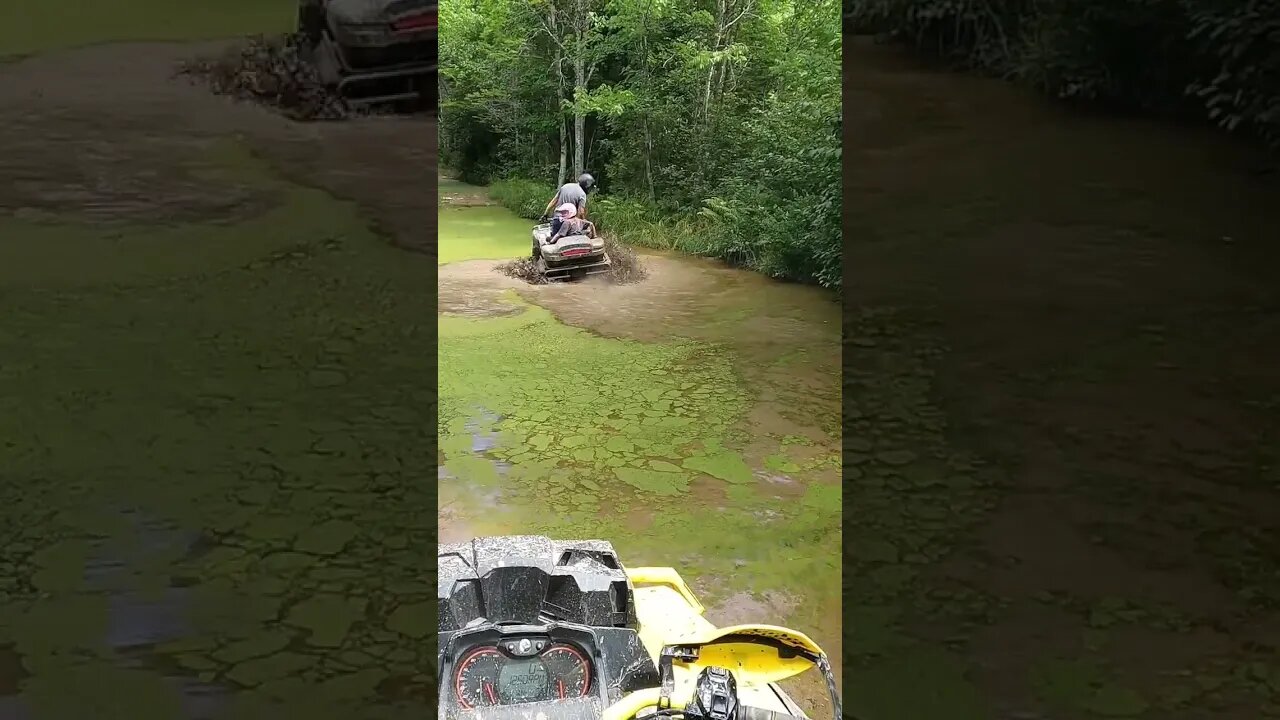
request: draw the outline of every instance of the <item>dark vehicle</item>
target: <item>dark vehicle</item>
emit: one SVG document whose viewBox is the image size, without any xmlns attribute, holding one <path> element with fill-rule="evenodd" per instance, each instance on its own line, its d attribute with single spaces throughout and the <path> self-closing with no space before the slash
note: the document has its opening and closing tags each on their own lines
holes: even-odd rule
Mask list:
<svg viewBox="0 0 1280 720">
<path fill-rule="evenodd" d="M 300 0 L 298 12 L 298 33 L 304 40 L 305 50 L 323 82 L 353 106 L 410 101 L 434 104 L 437 85 L 438 51 L 438 21 L 436 0 Z"/>
</svg>

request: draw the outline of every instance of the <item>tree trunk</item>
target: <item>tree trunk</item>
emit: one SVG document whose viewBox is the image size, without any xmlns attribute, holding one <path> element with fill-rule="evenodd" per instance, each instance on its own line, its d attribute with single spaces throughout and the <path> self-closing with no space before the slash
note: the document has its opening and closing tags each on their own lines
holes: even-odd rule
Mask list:
<svg viewBox="0 0 1280 720">
<path fill-rule="evenodd" d="M 645 143 L 645 155 L 644 159 L 646 180 L 649 198 L 651 202 L 656 200 L 656 193 L 652 167 L 653 140 L 648 119 L 644 121 Z"/>
<path fill-rule="evenodd" d="M 574 176 L 580 175 L 584 172 L 585 160 L 585 115 L 581 108 L 575 102 L 574 117 Z M 581 48 L 583 33 L 578 32 L 579 48 L 574 59 L 575 81 L 575 101 L 586 91 L 586 67 Z"/>
<path fill-rule="evenodd" d="M 557 84 L 555 113 L 559 120 L 559 159 L 557 181 L 557 188 L 565 183 L 568 159 L 567 132 L 566 124 L 563 112 L 565 96 L 564 52 L 558 37 L 558 31 L 556 6 L 554 1 L 549 3 L 548 20 L 549 28 L 555 42 L 555 67 Z"/>
<path fill-rule="evenodd" d="M 711 49 L 713 53 L 720 52 L 727 13 L 726 0 L 716 0 L 716 29 L 714 41 Z M 709 124 L 709 117 L 713 83 L 719 61 L 712 59 L 704 86 L 703 111 L 703 121 Z"/>
<path fill-rule="evenodd" d="M 713 61 L 709 69 L 707 78 L 705 84 L 703 106 L 703 116 L 704 122 L 709 122 L 709 110 L 710 106 L 712 85 L 717 63 Z M 720 40 L 717 37 L 717 46 Z"/>
<path fill-rule="evenodd" d="M 656 201 L 656 193 L 653 175 L 653 141 L 650 120 L 650 111 L 647 107 L 644 111 L 644 119 L 643 123 L 645 147 L 644 156 L 644 164 L 646 184 L 650 202 Z M 646 6 L 646 11 L 642 28 L 641 47 L 643 62 L 643 81 L 644 93 L 649 96 L 652 92 L 652 86 L 650 70 L 651 62 L 648 44 L 649 11 L 651 6 Z"/>
<path fill-rule="evenodd" d="M 566 123 L 562 117 L 559 123 L 559 160 L 557 180 L 557 187 L 566 183 L 566 176 L 568 157 L 568 137 Z"/>
<path fill-rule="evenodd" d="M 732 46 L 735 32 L 733 26 L 743 19 L 753 8 L 754 0 L 747 0 L 738 7 L 732 0 L 716 0 L 715 34 L 712 49 L 713 53 L 719 53 Z M 722 97 L 726 76 L 729 71 L 728 62 L 722 58 L 711 61 L 704 87 L 703 109 L 704 121 L 709 123 L 710 106 L 713 98 Z"/>
</svg>

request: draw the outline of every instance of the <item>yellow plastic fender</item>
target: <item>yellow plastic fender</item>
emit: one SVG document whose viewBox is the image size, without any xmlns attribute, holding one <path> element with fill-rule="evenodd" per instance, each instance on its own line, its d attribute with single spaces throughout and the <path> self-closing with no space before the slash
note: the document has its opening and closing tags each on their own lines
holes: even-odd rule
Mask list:
<svg viewBox="0 0 1280 720">
<path fill-rule="evenodd" d="M 804 672 L 813 666 L 812 657 L 823 652 L 821 648 L 804 633 L 781 626 L 750 624 L 718 628 L 711 632 L 696 633 L 689 637 L 681 638 L 672 644 L 700 646 L 698 659 L 686 665 L 695 677 L 705 667 L 716 666 L 730 669 L 738 679 L 739 684 L 754 685 L 777 682 Z M 788 656 L 778 645 L 800 651 L 804 654 Z"/>
<path fill-rule="evenodd" d="M 636 568 L 626 568 L 626 574 L 634 585 L 660 585 L 669 587 L 677 592 L 694 612 L 699 615 L 704 612 L 704 608 L 680 575 L 674 568 L 666 567 L 640 567 Z"/>
<path fill-rule="evenodd" d="M 699 658 L 691 663 L 675 662 L 672 668 L 674 677 L 673 698 L 691 698 L 698 673 L 708 666 L 724 667 L 733 672 L 745 704 L 773 709 L 774 695 L 771 684 L 804 672 L 813 666 L 813 658 L 822 652 L 821 648 L 804 633 L 780 626 L 747 623 L 718 629 L 703 616 L 704 608 L 687 584 L 672 567 L 627 568 L 627 573 L 634 587 L 635 604 L 641 641 L 655 663 L 659 662 L 663 647 L 670 645 L 697 646 Z M 792 655 L 787 649 L 796 649 L 802 656 Z M 623 704 L 641 701 L 642 695 Z"/>
</svg>

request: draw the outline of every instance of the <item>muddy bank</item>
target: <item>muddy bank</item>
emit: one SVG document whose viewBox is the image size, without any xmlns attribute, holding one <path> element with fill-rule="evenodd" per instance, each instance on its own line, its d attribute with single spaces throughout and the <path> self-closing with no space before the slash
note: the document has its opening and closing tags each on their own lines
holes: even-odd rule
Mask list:
<svg viewBox="0 0 1280 720">
<path fill-rule="evenodd" d="M 1273 265 L 1277 188 L 1252 175 L 1250 158 L 1221 137 L 1133 120 L 1073 116 L 1003 83 L 930 71 L 889 49 L 847 38 L 845 74 L 846 123 L 846 250 L 856 304 L 845 315 L 846 465 L 855 469 L 847 485 L 846 551 L 851 563 L 845 607 L 868 639 L 849 647 L 847 706 L 862 717 L 1255 718 L 1274 713 L 1280 699 L 1261 678 L 1274 670 L 1277 585 L 1258 569 L 1275 562 L 1280 504 L 1275 492 L 1280 374 L 1268 359 L 1280 353 Z M 931 699 L 909 691 L 922 684 L 939 689 Z"/>
</svg>

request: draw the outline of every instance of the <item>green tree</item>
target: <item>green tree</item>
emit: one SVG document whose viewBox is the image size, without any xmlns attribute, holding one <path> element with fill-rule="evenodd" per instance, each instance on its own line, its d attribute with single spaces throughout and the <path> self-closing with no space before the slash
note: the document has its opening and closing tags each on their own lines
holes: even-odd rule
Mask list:
<svg viewBox="0 0 1280 720">
<path fill-rule="evenodd" d="M 596 203 L 603 227 L 624 235 L 623 240 L 674 247 L 727 259 L 778 277 L 840 285 L 840 11 L 833 0 L 799 3 L 789 0 L 465 0 L 441 14 L 442 105 L 440 126 L 443 162 L 471 181 L 529 178 L 547 183 L 591 169 L 607 194 Z"/>
</svg>

